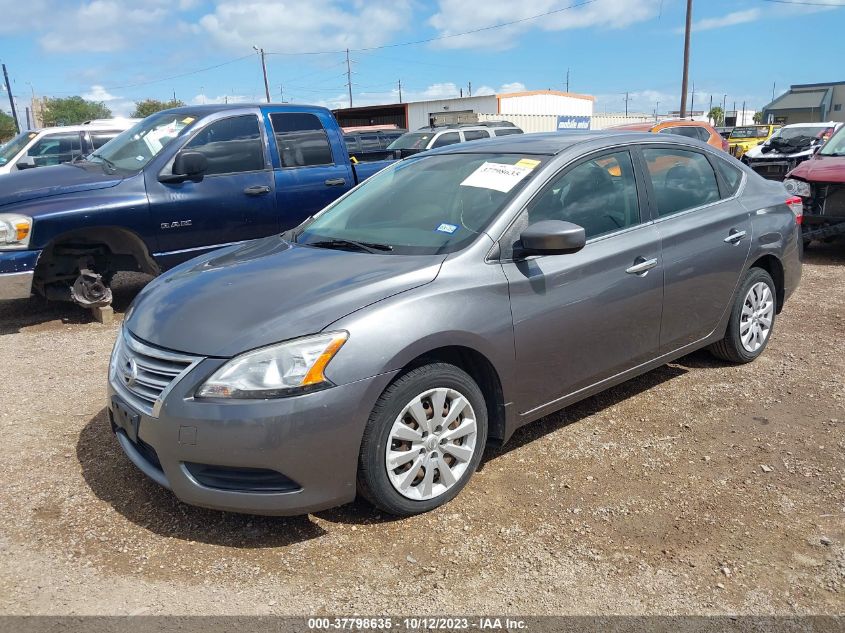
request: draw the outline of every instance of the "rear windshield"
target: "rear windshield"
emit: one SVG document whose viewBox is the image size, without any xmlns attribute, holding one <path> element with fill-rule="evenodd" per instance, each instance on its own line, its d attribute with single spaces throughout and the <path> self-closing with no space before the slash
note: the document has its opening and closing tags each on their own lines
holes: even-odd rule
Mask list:
<svg viewBox="0 0 845 633">
<path fill-rule="evenodd" d="M 387 149 L 425 149 L 425 147 L 434 134 L 433 132 L 427 132 L 423 133 L 407 133 L 392 142 Z"/>
<path fill-rule="evenodd" d="M 320 247 L 341 239 L 378 246 L 380 252 L 392 254 L 436 254 L 453 252 L 467 245 L 476 238 L 503 209 L 508 202 L 536 173 L 548 157 L 507 154 L 480 153 L 476 154 L 457 154 L 425 155 L 399 162 L 377 174 L 319 214 L 298 233 L 295 242 Z"/>
</svg>

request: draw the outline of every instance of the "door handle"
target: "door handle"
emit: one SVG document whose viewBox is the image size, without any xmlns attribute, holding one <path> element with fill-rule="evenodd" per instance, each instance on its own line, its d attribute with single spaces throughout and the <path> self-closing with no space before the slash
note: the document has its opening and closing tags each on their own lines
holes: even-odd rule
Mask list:
<svg viewBox="0 0 845 633">
<path fill-rule="evenodd" d="M 345 178 L 335 178 L 333 179 L 328 179 L 323 182 L 327 186 L 341 186 L 346 184 Z"/>
<path fill-rule="evenodd" d="M 245 194 L 254 196 L 259 195 L 270 193 L 271 189 L 269 186 L 263 185 L 258 185 L 254 186 L 250 186 L 243 190 Z"/>
<path fill-rule="evenodd" d="M 658 262 L 657 258 L 647 259 L 638 256 L 635 260 L 633 265 L 626 269 L 626 273 L 631 274 L 644 275 L 649 270 L 657 266 Z"/>
<path fill-rule="evenodd" d="M 723 241 L 730 244 L 735 244 L 742 240 L 746 236 L 747 232 L 744 230 L 740 230 L 732 229 L 729 235 Z"/>
</svg>

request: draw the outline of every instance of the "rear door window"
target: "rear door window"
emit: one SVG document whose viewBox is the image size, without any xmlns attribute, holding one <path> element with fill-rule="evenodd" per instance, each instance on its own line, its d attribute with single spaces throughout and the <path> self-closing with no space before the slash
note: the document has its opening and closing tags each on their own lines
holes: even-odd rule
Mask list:
<svg viewBox="0 0 845 633">
<path fill-rule="evenodd" d="M 657 206 L 658 216 L 663 217 L 718 201 L 720 197 L 715 172 L 704 154 L 695 151 L 670 148 L 647 148 L 642 151 L 647 164 Z"/>
<path fill-rule="evenodd" d="M 444 133 L 437 137 L 432 145 L 432 148 L 440 147 L 461 142 L 460 134 L 457 132 L 447 132 L 449 133 Z"/>
<path fill-rule="evenodd" d="M 465 141 L 479 140 L 482 139 L 489 138 L 490 134 L 485 130 L 466 130 L 463 132 Z"/>
<path fill-rule="evenodd" d="M 740 169 L 730 164 L 726 161 L 718 158 L 711 158 L 719 174 L 726 185 L 727 189 L 724 193 L 723 197 L 730 197 L 734 195 L 739 188 L 742 178 L 742 173 Z"/>
<path fill-rule="evenodd" d="M 294 113 L 272 113 L 270 117 L 282 165 L 287 168 L 294 167 L 324 166 L 334 164 L 331 146 L 325 129 L 317 116 L 309 113 Z"/>
<path fill-rule="evenodd" d="M 495 129 L 495 136 L 504 136 L 518 134 L 523 134 L 522 130 L 518 128 L 504 128 L 500 129 Z"/>
<path fill-rule="evenodd" d="M 185 147 L 204 154 L 208 161 L 207 175 L 226 174 L 262 170 L 265 166 L 264 150 L 257 117 L 253 115 L 245 115 L 215 121 L 200 130 Z"/>
<path fill-rule="evenodd" d="M 691 126 L 674 126 L 661 129 L 659 133 L 673 134 L 686 137 L 688 138 L 699 139 L 698 128 Z"/>
<path fill-rule="evenodd" d="M 117 131 L 108 131 L 104 132 L 91 132 L 90 135 L 92 145 L 95 151 L 102 147 L 106 143 L 116 137 L 120 133 Z"/>
</svg>

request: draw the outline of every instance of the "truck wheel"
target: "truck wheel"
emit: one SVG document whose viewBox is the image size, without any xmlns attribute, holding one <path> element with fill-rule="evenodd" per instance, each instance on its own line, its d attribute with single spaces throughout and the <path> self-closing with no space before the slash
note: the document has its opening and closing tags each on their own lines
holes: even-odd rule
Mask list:
<svg viewBox="0 0 845 633">
<path fill-rule="evenodd" d="M 774 283 L 769 273 L 762 269 L 754 267 L 749 270 L 736 296 L 725 336 L 722 340 L 710 346 L 710 352 L 720 359 L 735 363 L 748 363 L 760 356 L 765 349 L 771 337 L 776 317 L 776 295 Z"/>
<path fill-rule="evenodd" d="M 466 484 L 481 460 L 487 437 L 487 410 L 483 394 L 473 379 L 461 369 L 447 363 L 433 363 L 408 371 L 388 387 L 376 403 L 365 430 L 359 456 L 358 491 L 374 505 L 385 512 L 399 516 L 406 516 L 429 511 L 453 499 Z"/>
</svg>

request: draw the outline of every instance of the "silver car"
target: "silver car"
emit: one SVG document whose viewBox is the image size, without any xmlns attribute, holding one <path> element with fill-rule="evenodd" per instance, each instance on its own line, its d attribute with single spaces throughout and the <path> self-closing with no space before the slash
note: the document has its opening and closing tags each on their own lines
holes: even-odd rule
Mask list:
<svg viewBox="0 0 845 633">
<path fill-rule="evenodd" d="M 503 443 L 522 425 L 705 346 L 726 362 L 747 363 L 761 355 L 771 339 L 777 316 L 801 279 L 800 201 L 727 155 L 690 138 L 619 132 L 590 132 L 518 136 L 454 145 L 393 164 L 290 232 L 208 254 L 173 269 L 144 288 L 127 314 L 110 363 L 109 406 L 112 427 L 126 454 L 142 471 L 187 503 L 239 512 L 297 515 L 349 502 L 359 493 L 386 512 L 401 516 L 428 511 L 452 499 L 468 483 L 488 442 Z"/>
</svg>

